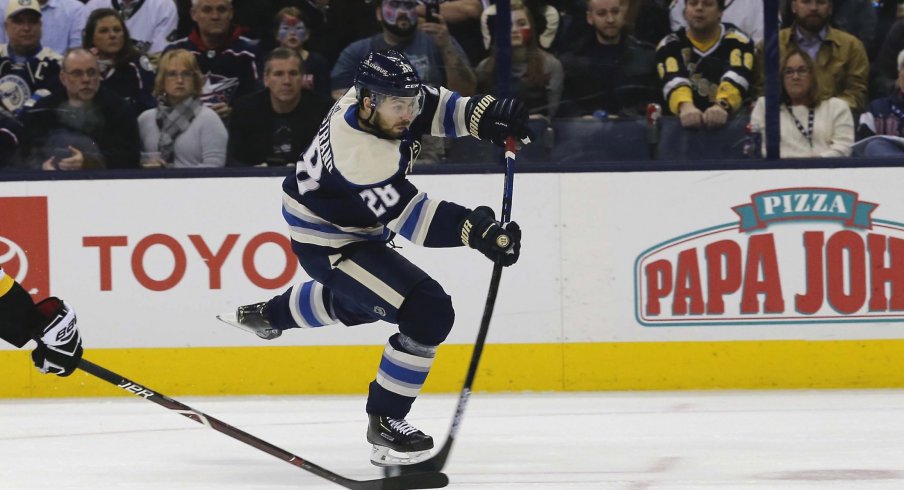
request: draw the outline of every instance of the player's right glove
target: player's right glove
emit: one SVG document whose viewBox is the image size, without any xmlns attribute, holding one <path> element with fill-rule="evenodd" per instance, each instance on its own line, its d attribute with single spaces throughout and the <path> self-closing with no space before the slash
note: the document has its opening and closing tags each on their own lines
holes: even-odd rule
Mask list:
<svg viewBox="0 0 904 490">
<path fill-rule="evenodd" d="M 462 243 L 479 251 L 491 260 L 495 261 L 499 258 L 503 266 L 509 266 L 517 262 L 520 255 L 521 230 L 517 223 L 509 222 L 503 226 L 495 217 L 493 210 L 485 206 L 481 206 L 472 211 L 463 221 L 460 228 Z"/>
<path fill-rule="evenodd" d="M 36 367 L 45 374 L 56 374 L 60 376 L 68 376 L 75 370 L 83 353 L 82 342 L 76 323 L 76 316 L 74 310 L 57 297 L 49 297 L 35 305 L 36 311 L 33 321 L 34 335 L 38 345 L 32 352 L 31 356 Z"/>
<path fill-rule="evenodd" d="M 504 147 L 506 138 L 510 136 L 526 144 L 536 138 L 528 124 L 529 115 L 527 108 L 520 100 L 512 98 L 497 99 L 490 95 L 476 95 L 470 98 L 467 108 L 470 135 L 482 140 L 488 140 L 499 146 Z"/>
</svg>

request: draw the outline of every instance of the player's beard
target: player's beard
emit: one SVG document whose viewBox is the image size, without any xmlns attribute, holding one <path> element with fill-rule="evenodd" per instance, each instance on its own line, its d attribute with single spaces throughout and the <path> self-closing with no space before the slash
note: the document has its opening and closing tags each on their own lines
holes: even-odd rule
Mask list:
<svg viewBox="0 0 904 490">
<path fill-rule="evenodd" d="M 377 129 L 385 135 L 395 139 L 400 139 L 404 134 L 408 127 L 400 122 L 394 126 L 389 125 L 384 118 L 382 118 L 378 110 L 372 123 L 375 127 Z"/>
</svg>

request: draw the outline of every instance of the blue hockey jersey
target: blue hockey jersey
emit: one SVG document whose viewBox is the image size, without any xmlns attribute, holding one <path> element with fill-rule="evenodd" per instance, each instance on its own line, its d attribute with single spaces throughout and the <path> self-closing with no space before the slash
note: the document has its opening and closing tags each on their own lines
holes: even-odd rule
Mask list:
<svg viewBox="0 0 904 490">
<path fill-rule="evenodd" d="M 61 56 L 48 48 L 43 48 L 36 54 L 23 59 L 15 59 L 6 44 L 1 44 L 0 49 L 0 107 L 8 112 L 16 113 L 33 104 L 39 99 L 51 93 L 63 90 L 60 80 Z"/>
<path fill-rule="evenodd" d="M 395 232 L 416 244 L 431 247 L 462 246 L 458 227 L 470 210 L 457 204 L 429 198 L 426 193 L 419 191 L 406 177 L 417 157 L 420 147 L 419 138 L 424 135 L 455 137 L 467 135 L 466 108 L 469 99 L 444 88 L 424 87 L 424 108 L 400 139 L 381 138 L 361 128 L 356 115 L 356 93 L 353 87 L 336 102 L 322 123 L 317 136 L 298 162 L 295 175 L 288 176 L 283 183 L 283 214 L 290 227 L 290 236 L 296 242 L 337 248 L 351 243 L 363 241 L 388 241 Z"/>
</svg>

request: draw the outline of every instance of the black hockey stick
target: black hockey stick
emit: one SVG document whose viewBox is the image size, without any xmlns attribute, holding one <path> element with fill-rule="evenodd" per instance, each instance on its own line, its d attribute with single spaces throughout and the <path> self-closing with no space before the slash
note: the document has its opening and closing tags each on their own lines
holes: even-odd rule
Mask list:
<svg viewBox="0 0 904 490">
<path fill-rule="evenodd" d="M 448 485 L 448 478 L 444 473 L 432 472 L 397 476 L 371 480 L 355 480 L 341 476 L 206 414 L 144 386 L 82 358 L 79 362 L 78 368 L 88 373 L 112 384 L 128 392 L 176 412 L 190 419 L 278 458 L 311 473 L 349 489 L 360 490 L 391 490 L 441 488 Z"/>
<path fill-rule="evenodd" d="M 412 464 L 386 467 L 385 475 L 406 475 L 429 474 L 441 471 L 445 465 L 458 432 L 470 395 L 489 328 L 495 304 L 503 267 L 501 259 L 497 259 L 494 264 L 488 293 L 480 326 L 462 391 L 461 391 L 447 439 L 438 452 L 426 460 Z M 505 154 L 506 164 L 502 204 L 501 223 L 510 222 L 511 216 L 515 159 L 515 140 L 510 137 L 506 141 L 506 149 Z"/>
</svg>

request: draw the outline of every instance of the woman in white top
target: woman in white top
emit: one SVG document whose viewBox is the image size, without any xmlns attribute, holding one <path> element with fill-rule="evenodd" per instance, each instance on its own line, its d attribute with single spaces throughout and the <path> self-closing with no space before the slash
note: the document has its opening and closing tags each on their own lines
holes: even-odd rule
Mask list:
<svg viewBox="0 0 904 490">
<path fill-rule="evenodd" d="M 154 93 L 158 100 L 157 107 L 144 112 L 138 117 L 138 122 L 143 151 L 142 167 L 169 167 L 182 168 L 221 167 L 225 165 L 228 135 L 224 124 L 214 111 L 202 105 L 199 97 L 203 84 L 203 77 L 194 55 L 186 50 L 178 49 L 167 52 L 161 57 L 155 82 Z"/>
<path fill-rule="evenodd" d="M 853 116 L 849 107 L 843 100 L 834 97 L 823 100 L 818 99 L 818 83 L 813 62 L 809 55 L 798 48 L 794 47 L 787 50 L 781 64 L 782 88 L 780 111 L 780 125 L 781 139 L 780 154 L 782 158 L 837 157 L 845 157 L 850 155 L 854 137 Z M 755 128 L 765 128 L 765 97 L 760 97 L 756 103 L 751 116 L 751 126 Z M 763 151 L 765 156 L 765 137 Z"/>
</svg>

